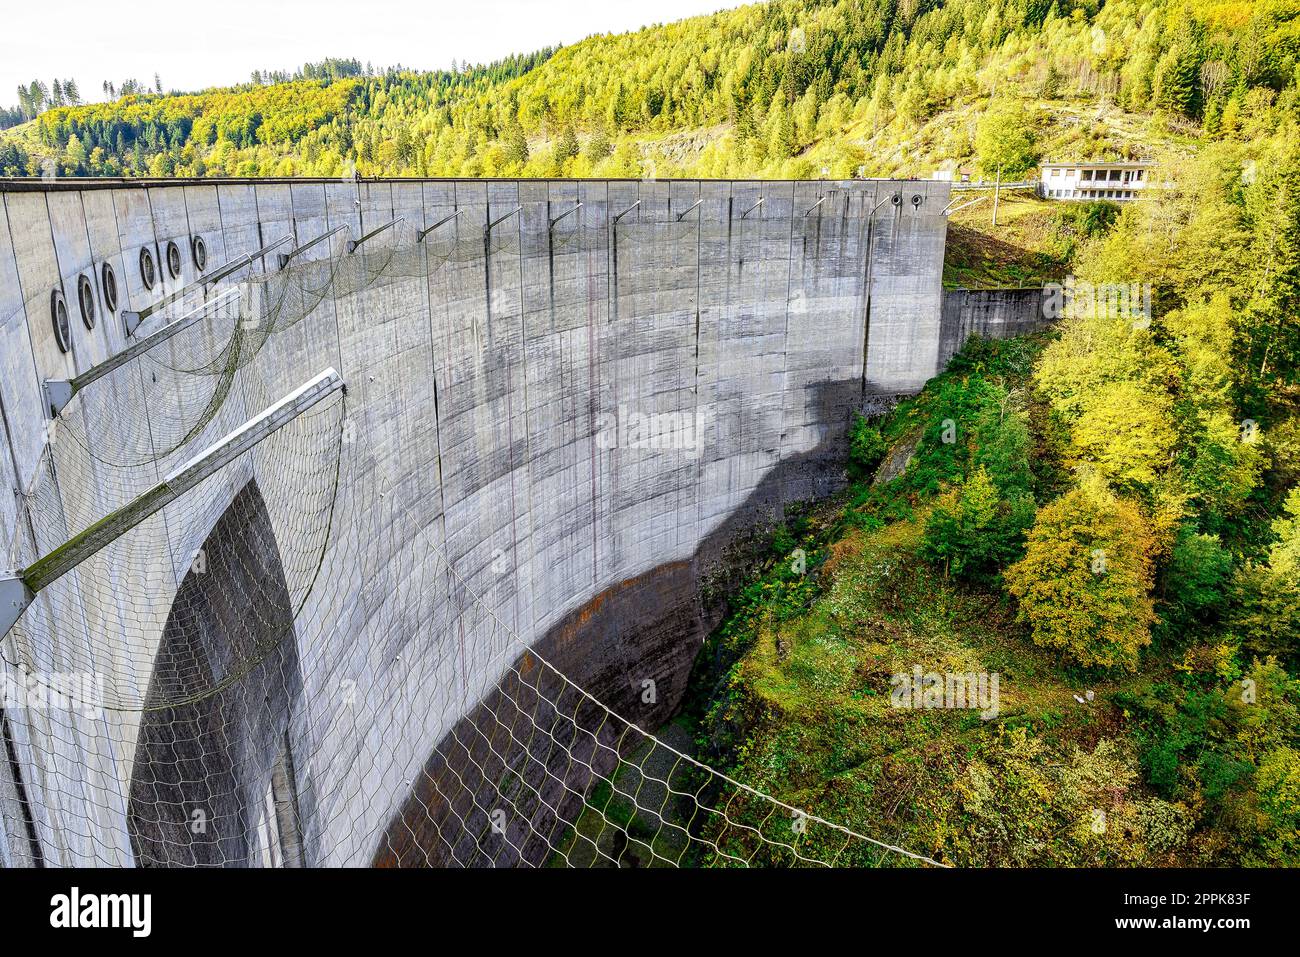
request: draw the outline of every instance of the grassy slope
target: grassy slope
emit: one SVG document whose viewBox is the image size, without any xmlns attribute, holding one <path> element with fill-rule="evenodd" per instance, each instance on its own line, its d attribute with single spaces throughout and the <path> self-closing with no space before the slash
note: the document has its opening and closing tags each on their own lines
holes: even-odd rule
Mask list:
<svg viewBox="0 0 1300 957">
<path fill-rule="evenodd" d="M 998 200 L 998 227 L 992 227 L 992 195 L 978 194 L 956 194 L 953 201 L 957 207 L 981 197 L 979 202 L 954 214 L 950 220 L 944 266 L 944 284 L 949 287 L 986 288 L 1008 286 L 1035 285 L 1062 280 L 1068 271 L 1070 255 L 1077 237 L 1060 220 L 1061 204 L 1037 199 L 1026 191 L 1004 192 Z"/>
<path fill-rule="evenodd" d="M 925 512 L 872 531 L 857 529 L 833 544 L 825 567 L 826 592 L 805 614 L 756 627 L 751 645 L 738 664 L 732 698 L 718 716 L 741 721 L 748 731 L 735 766 L 739 778 L 788 802 L 867 833 L 956 864 L 1106 863 L 1107 851 L 1075 859 L 1048 845 L 1036 856 L 1014 861 L 974 846 L 969 807 L 963 799 L 984 753 L 1003 747 L 1005 736 L 1020 728 L 1045 748 L 1050 760 L 1070 762 L 1074 747 L 1091 753 L 1103 738 L 1122 734 L 1123 710 L 1110 702 L 1114 692 L 1153 682 L 1153 673 L 1125 681 L 1071 678 L 1050 655 L 1034 647 L 998 595 L 962 588 L 919 559 L 917 553 Z M 998 672 L 1001 713 L 988 722 L 972 711 L 908 710 L 890 706 L 890 676 L 917 666 L 941 673 Z M 1071 824 L 1069 812 L 1043 814 L 1044 828 Z M 1140 785 L 1121 786 L 1122 799 L 1140 801 L 1148 796 Z M 1169 863 L 1153 856 L 1146 863 Z"/>
</svg>

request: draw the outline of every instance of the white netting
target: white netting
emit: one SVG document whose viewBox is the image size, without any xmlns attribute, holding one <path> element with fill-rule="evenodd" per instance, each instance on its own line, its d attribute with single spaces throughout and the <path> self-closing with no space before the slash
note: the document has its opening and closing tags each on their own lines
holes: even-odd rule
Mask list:
<svg viewBox="0 0 1300 957">
<path fill-rule="evenodd" d="M 13 858 L 20 863 L 119 865 L 610 865 L 885 864 L 927 862 L 926 858 L 799 811 L 704 766 L 671 731 L 659 737 L 591 694 L 525 625 L 544 616 L 525 606 L 502 542 L 533 528 L 536 501 L 520 501 L 512 473 L 549 427 L 591 432 L 595 398 L 539 414 L 511 397 L 549 384 L 537 369 L 553 359 L 528 339 L 527 328 L 545 329 L 563 349 L 594 349 L 593 290 L 630 251 L 576 214 L 554 224 L 545 249 L 527 249 L 522 229 L 448 231 L 417 244 L 408 224 L 348 255 L 342 236 L 284 269 L 242 279 L 238 296 L 213 296 L 202 320 L 85 387 L 59 417 L 14 532 L 9 564 L 28 569 L 57 548 L 76 556 L 75 568 L 48 584 L 0 644 L 9 703 L 3 717 L 8 776 L 0 775 L 0 804 Z M 348 383 L 137 524 L 122 516 L 178 468 L 321 371 L 338 365 Z M 610 313 L 672 312 L 658 289 L 631 281 L 611 293 Z M 703 243 L 696 223 L 638 224 L 645 252 Z M 554 454 L 557 495 L 588 469 L 585 459 Z M 520 301 L 537 280 L 524 263 L 545 273 L 551 298 L 525 314 Z M 124 526 L 105 547 L 87 552 L 81 542 L 107 518 Z M 479 300 L 482 314 L 462 330 L 443 319 L 456 304 Z M 564 513 L 574 536 L 601 520 L 592 507 Z M 756 301 L 768 293 L 742 270 L 736 287 Z"/>
</svg>

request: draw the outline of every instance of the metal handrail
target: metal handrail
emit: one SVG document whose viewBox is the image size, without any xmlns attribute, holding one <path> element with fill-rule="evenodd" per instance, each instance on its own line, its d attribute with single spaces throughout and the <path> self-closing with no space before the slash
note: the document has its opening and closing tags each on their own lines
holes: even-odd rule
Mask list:
<svg viewBox="0 0 1300 957">
<path fill-rule="evenodd" d="M 677 221 L 679 222 L 688 214 L 702 205 L 702 199 L 699 199 L 689 207 L 677 216 Z"/>
<path fill-rule="evenodd" d="M 642 200 L 637 200 L 634 204 L 613 218 L 612 224 L 616 224 L 626 215 L 642 205 Z"/>
<path fill-rule="evenodd" d="M 951 201 L 941 212 L 940 215 L 950 215 L 988 199 L 988 196 L 980 196 L 953 209 L 953 204 L 956 200 Z"/>
<path fill-rule="evenodd" d="M 463 209 L 458 209 L 449 215 L 423 230 L 417 232 L 416 243 L 422 243 L 428 234 L 459 216 L 463 211 Z"/>
<path fill-rule="evenodd" d="M 555 224 L 581 209 L 585 205 L 581 202 L 577 202 L 575 206 L 574 206 L 558 216 L 550 220 L 549 228 L 554 228 Z"/>
<path fill-rule="evenodd" d="M 520 205 L 508 213 L 489 223 L 484 230 L 486 236 L 492 229 L 512 216 L 522 211 L 523 207 Z"/>
<path fill-rule="evenodd" d="M 302 245 L 296 247 L 287 254 L 282 253 L 279 257 L 279 268 L 283 269 L 296 257 L 335 235 L 341 231 L 350 229 L 344 224 L 334 228 Z"/>
</svg>

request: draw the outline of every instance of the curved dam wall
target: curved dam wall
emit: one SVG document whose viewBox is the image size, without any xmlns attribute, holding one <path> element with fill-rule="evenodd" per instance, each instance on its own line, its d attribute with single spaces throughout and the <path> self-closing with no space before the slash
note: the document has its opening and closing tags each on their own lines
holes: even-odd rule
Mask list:
<svg viewBox="0 0 1300 957">
<path fill-rule="evenodd" d="M 947 185 L 939 182 L 499 181 L 12 182 L 0 185 L 0 486 L 0 563 L 20 570 L 147 489 L 195 453 L 328 367 L 347 382 L 337 435 L 323 423 L 309 459 L 274 436 L 133 532 L 131 545 L 69 573 L 59 600 L 41 595 L 0 645 L 5 672 L 90 670 L 107 675 L 108 707 L 92 713 L 6 708 L 0 788 L 4 864 L 126 865 L 159 863 L 502 864 L 542 861 L 584 786 L 583 757 L 598 770 L 616 750 L 592 701 L 571 704 L 524 649 L 529 648 L 614 711 L 649 729 L 674 713 L 710 616 L 699 604 L 699 582 L 744 530 L 837 487 L 850 416 L 917 390 L 939 370 Z M 180 314 L 163 308 L 128 335 L 122 315 L 198 278 L 194 238 L 202 238 L 209 270 L 289 237 L 288 250 L 343 226 L 348 229 L 281 268 L 275 253 L 198 293 L 209 300 L 239 288 L 246 308 L 269 310 L 279 281 L 296 281 L 304 315 L 272 333 L 236 372 L 204 430 L 125 469 L 105 466 L 124 433 L 158 437 L 188 398 L 90 386 L 53 420 L 41 384 L 87 372 Z M 240 652 L 232 628 L 263 650 L 243 692 L 221 691 L 211 703 L 158 698 L 182 655 L 214 689 Z M 257 837 L 290 805 L 294 832 L 270 858 Z M 71 348 L 61 349 L 50 314 L 55 290 L 68 301 Z M 238 543 L 210 569 L 196 570 L 194 556 L 218 540 Z M 187 830 L 195 803 L 221 820 L 208 838 Z M 146 290 L 138 263 L 147 248 L 165 284 Z M 77 306 L 85 276 L 98 320 L 88 329 Z M 276 611 L 247 626 L 240 607 L 266 603 Z M 182 634 L 177 607 L 192 608 L 203 626 Z M 218 725 L 228 760 L 205 764 Z M 104 263 L 116 276 L 118 309 L 105 300 Z M 366 267 L 346 244 L 396 220 L 363 245 Z M 220 794 L 194 790 L 191 779 L 221 779 Z M 502 841 L 483 837 L 503 804 Z M 174 280 L 167 263 L 172 242 L 181 256 Z"/>
</svg>

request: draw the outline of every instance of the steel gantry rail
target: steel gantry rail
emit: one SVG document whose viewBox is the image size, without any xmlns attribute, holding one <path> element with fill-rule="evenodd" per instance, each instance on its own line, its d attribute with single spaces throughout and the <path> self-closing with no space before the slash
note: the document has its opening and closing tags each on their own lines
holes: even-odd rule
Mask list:
<svg viewBox="0 0 1300 957">
<path fill-rule="evenodd" d="M 206 292 L 206 287 L 231 275 L 250 265 L 257 259 L 263 257 L 288 241 L 291 237 L 287 236 L 252 253 L 247 254 L 220 267 L 138 311 L 126 310 L 121 313 L 127 337 L 133 335 L 140 323 L 153 314 L 201 288 Z"/>
<path fill-rule="evenodd" d="M 344 389 L 344 381 L 336 370 L 328 368 L 173 471 L 161 481 L 132 501 L 110 513 L 23 569 L 0 576 L 0 638 L 7 634 L 39 592 L 246 452 L 331 394 Z"/>
</svg>

